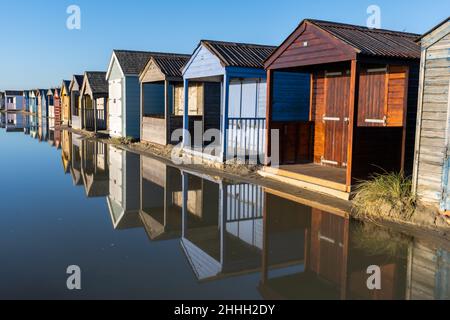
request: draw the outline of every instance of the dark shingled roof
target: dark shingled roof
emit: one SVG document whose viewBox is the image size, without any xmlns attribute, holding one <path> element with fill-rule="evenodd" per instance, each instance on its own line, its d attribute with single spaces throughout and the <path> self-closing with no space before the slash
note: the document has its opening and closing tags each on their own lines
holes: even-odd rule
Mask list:
<svg viewBox="0 0 450 320">
<path fill-rule="evenodd" d="M 5 90 L 5 95 L 14 96 L 19 96 L 23 95 L 23 91 L 17 90 Z"/>
<path fill-rule="evenodd" d="M 90 71 L 86 71 L 85 74 L 93 94 L 98 93 L 108 93 L 108 83 L 106 79 L 106 72 Z"/>
<path fill-rule="evenodd" d="M 156 55 L 152 57 L 153 60 L 160 69 L 163 74 L 170 77 L 182 77 L 182 73 L 181 70 L 190 59 L 190 55 L 178 55 L 162 56 Z"/>
<path fill-rule="evenodd" d="M 63 85 L 66 89 L 67 90 L 69 89 L 71 81 L 67 80 L 63 80 L 62 83 Z"/>
<path fill-rule="evenodd" d="M 157 56 L 162 57 L 166 56 L 169 57 L 180 56 L 172 53 L 152 52 L 139 51 L 121 50 L 114 50 L 115 56 L 116 56 L 124 74 L 129 75 L 139 75 L 143 70 L 151 58 Z"/>
<path fill-rule="evenodd" d="M 277 47 L 273 46 L 239 43 L 216 41 L 206 40 L 202 40 L 201 43 L 220 59 L 221 63 L 225 66 L 256 68 L 264 68 L 264 62 L 274 51 Z"/>
<path fill-rule="evenodd" d="M 74 75 L 73 77 L 79 86 L 81 89 L 81 87 L 83 83 L 84 75 Z"/>
<path fill-rule="evenodd" d="M 358 50 L 362 55 L 398 58 L 405 58 L 420 59 L 421 55 L 420 48 L 415 41 L 420 36 L 417 34 L 380 29 L 370 29 L 366 27 L 320 20 L 306 19 L 311 23 L 331 34 L 337 38 Z"/>
</svg>

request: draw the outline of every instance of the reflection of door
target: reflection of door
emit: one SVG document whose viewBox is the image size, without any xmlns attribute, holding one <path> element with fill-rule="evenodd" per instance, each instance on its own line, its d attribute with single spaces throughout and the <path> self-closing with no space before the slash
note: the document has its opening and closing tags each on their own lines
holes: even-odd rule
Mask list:
<svg viewBox="0 0 450 320">
<path fill-rule="evenodd" d="M 326 99 L 325 114 L 323 119 L 325 126 L 325 145 L 324 156 L 322 160 L 322 164 L 340 167 L 346 167 L 347 163 L 347 149 L 349 105 L 350 76 L 348 72 L 335 72 L 326 74 Z"/>
</svg>

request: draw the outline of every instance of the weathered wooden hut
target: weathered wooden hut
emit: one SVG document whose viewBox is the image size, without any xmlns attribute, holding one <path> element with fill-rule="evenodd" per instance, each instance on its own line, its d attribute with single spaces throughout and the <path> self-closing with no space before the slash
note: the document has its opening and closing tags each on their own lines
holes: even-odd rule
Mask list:
<svg viewBox="0 0 450 320">
<path fill-rule="evenodd" d="M 80 97 L 81 111 L 83 120 L 82 125 L 82 129 L 84 129 L 92 131 L 107 130 L 108 94 L 108 83 L 106 80 L 106 72 L 88 71 L 84 75 L 83 84 L 80 91 Z"/>
<path fill-rule="evenodd" d="M 183 85 L 183 78 L 181 72 L 182 67 L 186 64 L 190 57 L 187 55 L 153 55 L 141 73 L 139 78 L 141 85 L 141 112 L 142 116 L 141 123 L 141 140 L 162 145 L 167 145 L 172 143 L 171 139 L 173 131 L 183 128 Z M 190 90 L 194 90 L 197 88 L 191 86 Z M 179 143 L 179 140 L 173 142 Z"/>
<path fill-rule="evenodd" d="M 298 27 L 265 62 L 268 76 L 267 141 L 268 159 L 272 162 L 261 173 L 266 176 L 347 199 L 357 179 L 366 179 L 376 172 L 404 171 L 409 175 L 412 171 L 413 163 L 420 49 L 415 42 L 417 35 L 403 32 L 372 29 L 353 25 L 307 19 L 302 22 Z M 284 85 L 279 76 L 285 73 L 306 73 L 310 75 L 310 103 L 305 106 L 285 100 L 284 91 L 278 91 L 278 87 Z M 272 138 L 272 130 L 278 130 L 280 139 Z M 292 113 L 297 115 L 293 121 L 289 118 Z"/>
<path fill-rule="evenodd" d="M 61 123 L 65 125 L 70 125 L 71 119 L 71 96 L 70 87 L 71 81 L 67 80 L 62 81 L 60 97 L 61 101 Z"/>
<path fill-rule="evenodd" d="M 13 90 L 6 90 L 5 93 L 5 110 L 8 111 L 22 111 L 24 108 L 24 102 L 23 91 Z"/>
<path fill-rule="evenodd" d="M 71 113 L 71 126 L 75 129 L 82 129 L 83 119 L 83 115 L 81 111 L 81 106 L 80 93 L 83 83 L 84 75 L 73 75 L 71 82 L 69 86 L 70 95 Z"/>
<path fill-rule="evenodd" d="M 419 38 L 422 49 L 422 59 L 420 75 L 419 99 L 416 146 L 416 159 L 413 178 L 414 190 L 422 202 L 439 207 L 443 211 L 450 211 L 450 181 L 449 177 L 450 159 L 450 103 L 449 94 L 450 72 L 450 22 L 449 18 Z"/>
<path fill-rule="evenodd" d="M 142 227 L 142 223 L 139 216 L 140 208 L 140 155 L 125 151 L 111 145 L 108 146 L 109 176 L 109 194 L 107 198 L 107 202 L 114 229 L 121 230 Z"/>
<path fill-rule="evenodd" d="M 250 44 L 211 41 L 203 40 L 198 46 L 191 58 L 182 71 L 184 82 L 184 88 L 194 85 L 198 86 L 197 94 L 192 97 L 190 90 L 185 90 L 183 117 L 186 136 L 183 139 L 186 150 L 210 160 L 222 162 L 228 158 L 235 158 L 237 154 L 247 156 L 251 154 L 256 155 L 264 153 L 264 134 L 266 111 L 266 74 L 264 70 L 264 61 L 274 51 L 276 47 Z M 187 133 L 192 122 L 191 117 L 192 115 L 202 136 L 189 139 Z M 216 130 L 214 139 L 207 137 L 209 129 Z"/>
<path fill-rule="evenodd" d="M 425 240 L 419 239 L 413 239 L 408 249 L 408 274 L 406 300 L 450 300 L 450 246 L 447 244 L 443 244 L 443 247 L 439 247 Z"/>
</svg>

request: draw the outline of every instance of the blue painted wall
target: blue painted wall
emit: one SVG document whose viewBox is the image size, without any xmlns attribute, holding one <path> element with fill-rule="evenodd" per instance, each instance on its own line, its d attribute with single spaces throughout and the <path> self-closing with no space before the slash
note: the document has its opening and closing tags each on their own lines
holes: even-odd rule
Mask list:
<svg viewBox="0 0 450 320">
<path fill-rule="evenodd" d="M 151 115 L 165 115 L 164 87 L 164 83 L 158 83 L 144 84 L 144 99 L 145 103 L 144 110 L 144 114 Z"/>
<path fill-rule="evenodd" d="M 273 83 L 272 120 L 277 121 L 309 121 L 310 105 L 310 75 L 301 73 L 279 72 L 274 72 Z"/>
<path fill-rule="evenodd" d="M 127 76 L 126 79 L 126 89 L 125 96 L 126 100 L 125 107 L 125 120 L 124 133 L 126 137 L 132 137 L 138 139 L 140 138 L 140 85 L 139 80 L 137 76 Z"/>
</svg>

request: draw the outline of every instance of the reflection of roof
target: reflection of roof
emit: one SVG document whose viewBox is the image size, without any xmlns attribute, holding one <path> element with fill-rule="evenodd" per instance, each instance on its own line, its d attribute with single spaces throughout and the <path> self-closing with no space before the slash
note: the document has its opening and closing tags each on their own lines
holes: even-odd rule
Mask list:
<svg viewBox="0 0 450 320">
<path fill-rule="evenodd" d="M 65 158 L 65 154 L 66 153 L 62 152 L 62 162 L 65 175 L 69 173 L 71 168 L 71 164 L 70 160 L 66 157 Z"/>
<path fill-rule="evenodd" d="M 72 176 L 73 184 L 76 186 L 80 186 L 82 185 L 81 172 L 81 171 L 76 169 L 71 166 L 70 167 L 70 171 Z"/>
<path fill-rule="evenodd" d="M 220 263 L 211 257 L 187 239 L 183 238 L 181 241 L 182 248 L 198 280 L 205 280 L 216 277 L 221 273 L 222 267 Z"/>
<path fill-rule="evenodd" d="M 109 194 L 109 180 L 108 176 L 104 176 L 100 178 L 98 175 L 94 174 L 87 174 L 83 173 L 83 180 L 87 197 L 107 197 Z"/>
<path fill-rule="evenodd" d="M 149 214 L 141 210 L 140 215 L 141 221 L 148 236 L 152 241 L 161 241 L 175 239 L 181 237 L 181 229 L 169 230 L 164 225 L 154 218 Z M 165 211 L 162 207 L 160 210 Z"/>
<path fill-rule="evenodd" d="M 107 198 L 107 202 L 110 214 L 114 229 L 119 230 L 138 228 L 142 227 L 142 223 L 140 219 L 139 212 L 138 210 L 129 211 L 125 211 L 120 205 L 109 196 Z"/>
</svg>

